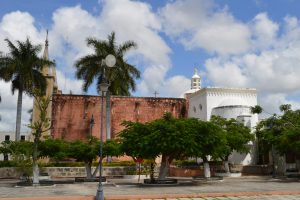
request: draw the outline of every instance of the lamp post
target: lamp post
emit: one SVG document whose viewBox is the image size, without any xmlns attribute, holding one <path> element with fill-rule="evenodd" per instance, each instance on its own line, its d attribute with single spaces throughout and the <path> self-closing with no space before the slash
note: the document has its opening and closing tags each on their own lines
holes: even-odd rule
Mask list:
<svg viewBox="0 0 300 200">
<path fill-rule="evenodd" d="M 99 183 L 98 188 L 96 194 L 96 200 L 104 200 L 104 195 L 102 181 L 102 164 L 103 156 L 102 152 L 103 146 L 103 125 L 104 105 L 104 95 L 108 90 L 109 85 L 109 81 L 105 76 L 105 70 L 103 70 L 103 73 L 100 78 L 101 78 L 100 88 L 101 96 L 101 113 L 100 132 L 100 140 L 99 165 L 100 165 L 99 170 Z M 116 62 L 116 60 L 114 56 L 110 54 L 108 55 L 107 55 L 105 59 L 102 59 L 101 63 L 101 67 L 110 67 L 114 67 Z"/>
<path fill-rule="evenodd" d="M 90 137 L 92 137 L 92 136 L 93 130 L 92 132 L 93 128 L 93 127 L 95 123 L 94 118 L 92 113 L 92 116 L 90 120 Z"/>
</svg>

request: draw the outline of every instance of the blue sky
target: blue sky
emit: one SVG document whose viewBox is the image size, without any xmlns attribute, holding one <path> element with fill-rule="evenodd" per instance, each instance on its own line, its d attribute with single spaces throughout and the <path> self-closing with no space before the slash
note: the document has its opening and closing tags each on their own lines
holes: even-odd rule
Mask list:
<svg viewBox="0 0 300 200">
<path fill-rule="evenodd" d="M 59 86 L 65 94 L 71 92 L 81 94 L 81 82 L 73 77 L 75 72 L 73 64 L 78 58 L 91 52 L 85 45 L 85 38 L 91 36 L 103 39 L 112 31 L 116 31 L 118 42 L 133 40 L 137 42 L 139 48 L 126 54 L 128 61 L 135 65 L 142 73 L 141 79 L 137 81 L 137 91 L 133 94 L 137 96 L 154 96 L 154 91 L 158 91 L 160 96 L 178 97 L 190 88 L 190 79 L 196 66 L 200 72 L 203 87 L 213 86 L 222 87 L 253 87 L 258 89 L 260 105 L 270 112 L 277 112 L 279 104 L 290 103 L 295 108 L 299 108 L 300 67 L 298 66 L 300 62 L 300 1 L 294 0 L 170 0 L 149 0 L 141 1 L 119 0 L 53 0 L 44 1 L 2 0 L 0 4 L 0 51 L 6 52 L 7 48 L 3 39 L 24 40 L 28 35 L 35 44 L 44 44 L 46 29 L 49 29 L 50 58 L 56 60 Z M 11 97 L 9 84 L 0 82 L 0 91 L 3 101 L 0 105 L 0 114 L 13 117 L 4 118 L 4 122 L 14 121 L 14 114 L 16 95 Z M 24 110 L 31 108 L 31 98 L 25 98 Z M 88 93 L 97 94 L 93 86 Z M 11 129 L 11 126 L 0 126 L 4 129 Z M 15 101 L 4 101 L 11 98 Z"/>
</svg>

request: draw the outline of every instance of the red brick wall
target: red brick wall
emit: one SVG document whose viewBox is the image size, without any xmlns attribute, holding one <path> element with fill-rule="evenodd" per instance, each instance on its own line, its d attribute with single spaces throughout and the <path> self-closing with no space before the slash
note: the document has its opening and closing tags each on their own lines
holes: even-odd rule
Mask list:
<svg viewBox="0 0 300 200">
<path fill-rule="evenodd" d="M 52 120 L 52 128 L 51 133 L 54 138 L 60 138 L 68 140 L 84 139 L 91 133 L 90 126 L 90 120 L 92 115 L 93 115 L 95 123 L 92 130 L 92 135 L 100 138 L 100 126 L 101 97 L 97 96 L 73 95 L 53 95 Z M 120 125 L 124 120 L 146 122 L 159 118 L 166 112 L 171 112 L 176 117 L 187 117 L 186 100 L 181 98 L 162 98 L 140 97 L 131 97 L 111 96 L 111 123 L 112 139 L 124 128 Z M 104 119 L 103 136 L 105 140 L 106 131 L 105 122 L 106 122 L 105 109 L 104 111 Z M 105 97 L 104 99 L 104 110 L 105 108 Z"/>
</svg>

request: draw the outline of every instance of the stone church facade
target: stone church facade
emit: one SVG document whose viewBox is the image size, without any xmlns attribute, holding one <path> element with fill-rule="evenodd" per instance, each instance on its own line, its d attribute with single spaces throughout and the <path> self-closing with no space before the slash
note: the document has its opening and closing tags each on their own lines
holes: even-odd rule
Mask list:
<svg viewBox="0 0 300 200">
<path fill-rule="evenodd" d="M 101 96 L 75 95 L 69 95 L 57 94 L 53 96 L 52 117 L 52 125 L 51 134 L 53 138 L 59 138 L 69 140 L 84 139 L 91 135 L 100 138 L 101 110 Z M 116 138 L 118 133 L 125 128 L 121 125 L 123 121 L 148 122 L 162 117 L 165 112 L 170 112 L 175 117 L 187 117 L 186 103 L 186 99 L 180 98 L 129 97 L 121 96 L 110 96 L 110 118 L 104 113 L 103 119 L 104 129 L 104 141 L 109 134 L 112 138 Z M 104 100 L 104 109 L 106 106 Z M 106 127 L 110 126 L 110 130 Z"/>
</svg>

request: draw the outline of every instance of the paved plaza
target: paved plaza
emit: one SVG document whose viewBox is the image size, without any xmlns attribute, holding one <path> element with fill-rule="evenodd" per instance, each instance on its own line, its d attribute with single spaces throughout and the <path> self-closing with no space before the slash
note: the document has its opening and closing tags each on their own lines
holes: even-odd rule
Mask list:
<svg viewBox="0 0 300 200">
<path fill-rule="evenodd" d="M 180 184 L 175 186 L 154 187 L 144 186 L 137 183 L 137 180 L 121 179 L 108 179 L 107 183 L 104 186 L 105 199 L 171 199 L 169 200 L 178 199 L 182 200 L 189 199 L 245 199 L 270 199 L 281 200 L 285 199 L 290 200 L 300 199 L 300 180 L 295 180 L 273 179 L 270 177 L 243 177 L 241 178 L 226 178 L 222 181 L 207 183 L 200 182 L 196 184 L 192 182 L 191 178 L 182 179 L 178 180 Z M 57 184 L 53 186 L 23 187 L 13 187 L 14 181 L 16 180 L 0 180 L 0 197 L 5 199 L 8 198 L 16 198 L 41 199 L 62 199 L 66 200 L 70 199 L 93 199 L 97 188 L 97 183 L 85 183 L 63 184 Z"/>
</svg>

